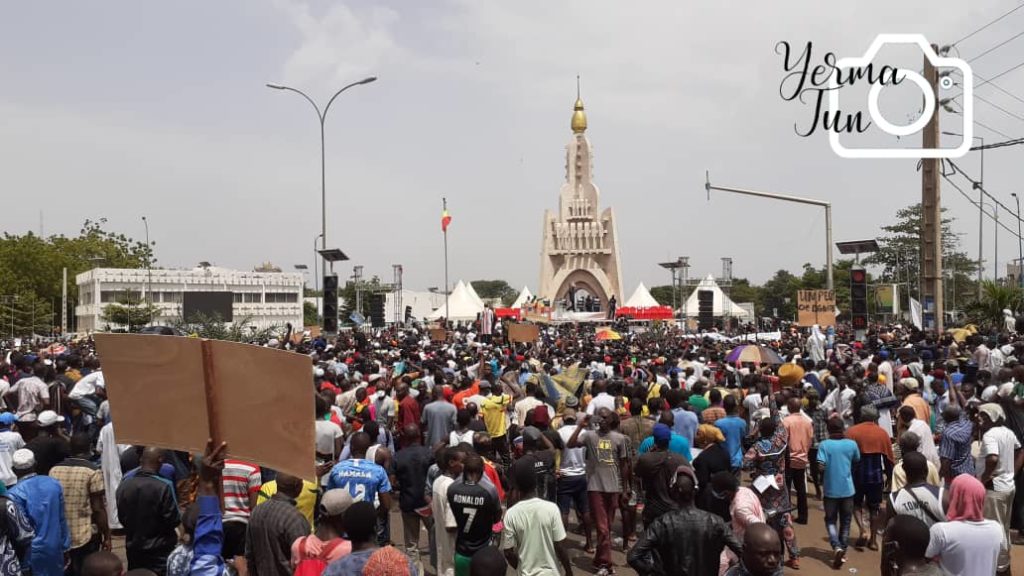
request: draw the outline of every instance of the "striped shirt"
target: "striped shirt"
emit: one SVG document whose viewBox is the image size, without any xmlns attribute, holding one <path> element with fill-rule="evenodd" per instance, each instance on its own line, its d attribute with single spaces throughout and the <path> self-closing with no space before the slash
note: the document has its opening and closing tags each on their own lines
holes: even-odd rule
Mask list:
<svg viewBox="0 0 1024 576">
<path fill-rule="evenodd" d="M 943 430 L 938 450 L 940 458 L 948 460 L 950 464 L 951 477 L 963 474 L 975 475 L 974 460 L 971 454 L 972 424 L 967 418 L 963 417 L 951 423 L 947 423 Z"/>
<path fill-rule="evenodd" d="M 251 513 L 250 502 L 250 495 L 258 493 L 262 484 L 259 466 L 240 460 L 226 459 L 223 473 L 224 521 L 238 521 L 247 522 Z"/>
</svg>

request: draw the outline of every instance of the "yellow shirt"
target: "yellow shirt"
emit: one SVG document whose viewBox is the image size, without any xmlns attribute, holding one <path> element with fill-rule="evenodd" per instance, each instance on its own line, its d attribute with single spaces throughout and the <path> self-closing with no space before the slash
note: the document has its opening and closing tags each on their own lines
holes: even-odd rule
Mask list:
<svg viewBox="0 0 1024 576">
<path fill-rule="evenodd" d="M 314 483 L 303 479 L 303 488 L 299 496 L 296 501 L 296 508 L 309 521 L 311 532 L 314 525 L 314 510 L 316 505 L 318 493 L 318 486 Z M 264 503 L 277 493 L 278 489 L 276 480 L 274 480 L 263 484 L 259 491 L 257 501 L 257 506 Z"/>
<path fill-rule="evenodd" d="M 511 395 L 502 394 L 495 396 L 493 395 L 486 398 L 480 408 L 483 413 L 483 418 L 489 435 L 493 438 L 501 437 L 507 433 L 507 424 L 506 409 L 511 401 Z"/>
</svg>

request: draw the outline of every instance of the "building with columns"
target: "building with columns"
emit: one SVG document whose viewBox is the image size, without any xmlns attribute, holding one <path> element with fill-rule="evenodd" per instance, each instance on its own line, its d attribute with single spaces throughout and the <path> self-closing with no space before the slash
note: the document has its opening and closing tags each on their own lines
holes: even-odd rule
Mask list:
<svg viewBox="0 0 1024 576">
<path fill-rule="evenodd" d="M 621 304 L 623 300 L 620 260 L 613 212 L 610 207 L 600 211 L 599 190 L 593 181 L 592 146 L 586 135 L 587 119 L 582 101 L 578 94 L 571 121 L 572 136 L 566 147 L 566 169 L 565 180 L 560 189 L 558 213 L 545 210 L 544 220 L 539 291 L 538 296 L 553 302 L 565 299 L 572 292 L 578 301 L 588 295 L 597 299 L 603 309 L 612 295 Z"/>
</svg>

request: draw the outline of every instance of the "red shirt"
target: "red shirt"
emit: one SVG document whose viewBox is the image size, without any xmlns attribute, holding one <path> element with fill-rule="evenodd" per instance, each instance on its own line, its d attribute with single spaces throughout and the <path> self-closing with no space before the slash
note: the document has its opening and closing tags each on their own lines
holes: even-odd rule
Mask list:
<svg viewBox="0 0 1024 576">
<path fill-rule="evenodd" d="M 398 403 L 398 424 L 400 428 L 410 424 L 419 427 L 421 419 L 421 408 L 418 402 L 411 395 L 407 395 Z"/>
</svg>

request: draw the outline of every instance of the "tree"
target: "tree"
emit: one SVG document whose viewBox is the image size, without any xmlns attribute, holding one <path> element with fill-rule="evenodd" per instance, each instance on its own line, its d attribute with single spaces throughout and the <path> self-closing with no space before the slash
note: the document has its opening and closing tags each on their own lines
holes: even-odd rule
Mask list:
<svg viewBox="0 0 1024 576">
<path fill-rule="evenodd" d="M 796 293 L 802 286 L 801 279 L 784 270 L 778 270 L 775 275 L 764 284 L 761 290 L 762 294 L 762 303 L 761 308 L 766 316 L 774 316 L 781 319 L 788 320 L 796 319 Z"/>
<path fill-rule="evenodd" d="M 202 338 L 237 342 L 256 343 L 262 343 L 266 342 L 280 331 L 279 327 L 275 326 L 259 329 L 251 323 L 251 317 L 245 317 L 235 322 L 224 322 L 219 314 L 207 315 L 199 313 L 190 316 L 191 322 L 186 322 L 180 317 L 171 321 L 171 326 L 185 333 Z M 295 329 L 301 332 L 301 326 Z"/>
<path fill-rule="evenodd" d="M 670 285 L 652 286 L 649 291 L 651 295 L 660 305 L 667 306 L 673 305 L 673 287 Z M 681 306 L 680 298 L 682 297 L 682 291 L 678 290 L 676 294 L 676 305 Z"/>
<path fill-rule="evenodd" d="M 317 305 L 311 302 L 304 301 L 303 306 L 304 326 L 314 326 L 319 325 L 320 319 L 317 307 Z"/>
<path fill-rule="evenodd" d="M 339 317 L 339 324 L 351 325 L 350 315 L 357 310 L 357 288 L 355 283 L 350 280 L 343 286 L 339 286 L 339 297 L 342 301 Z M 378 276 L 374 276 L 369 280 L 363 280 L 360 283 L 358 292 L 362 295 L 362 313 L 364 317 L 369 316 L 369 301 L 368 294 L 372 292 L 377 292 L 386 291 L 384 286 Z"/>
<path fill-rule="evenodd" d="M 982 298 L 968 305 L 966 312 L 971 321 L 983 328 L 994 328 L 999 331 L 1003 330 L 1004 308 L 1015 314 L 1021 311 L 1024 301 L 1024 292 L 1018 286 L 1001 284 L 991 281 L 982 281 Z"/>
<path fill-rule="evenodd" d="M 124 235 L 105 230 L 106 219 L 86 220 L 77 236 L 54 235 L 43 238 L 30 232 L 20 235 L 5 233 L 0 238 L 0 297 L 6 309 L 13 301 L 15 308 L 15 331 L 17 335 L 27 335 L 30 331 L 33 315 L 38 322 L 41 311 L 45 310 L 44 317 L 49 315 L 51 304 L 54 309 L 53 319 L 49 319 L 44 333 L 48 333 L 54 319 L 60 318 L 60 305 L 62 294 L 62 268 L 68 269 L 68 289 L 69 315 L 73 314 L 73 308 L 78 296 L 78 288 L 75 279 L 76 275 L 99 266 L 118 268 L 143 268 L 156 262 L 153 250 L 154 243 L 148 245 Z M 42 326 L 37 323 L 35 332 L 39 333 Z"/>
<path fill-rule="evenodd" d="M 123 299 L 116 303 L 107 304 L 102 310 L 102 319 L 110 324 L 123 326 L 126 331 L 135 332 L 148 324 L 153 318 L 161 313 L 160 307 L 145 301 Z"/>
<path fill-rule="evenodd" d="M 919 203 L 897 210 L 895 223 L 881 227 L 885 234 L 877 238 L 880 250 L 863 259 L 863 264 L 879 266 L 883 269 L 878 277 L 879 282 L 903 284 L 911 293 L 920 294 L 920 249 L 922 245 L 921 233 L 923 228 L 921 204 Z M 976 293 L 977 285 L 970 279 L 977 270 L 977 264 L 959 249 L 959 237 L 952 230 L 953 218 L 942 218 L 942 238 L 943 266 L 948 283 L 955 286 L 955 292 L 947 292 L 953 298 L 945 306 L 951 309 L 970 295 Z"/>
<path fill-rule="evenodd" d="M 504 306 L 512 305 L 519 293 L 504 280 L 475 280 L 470 283 L 482 300 L 499 299 Z"/>
</svg>

